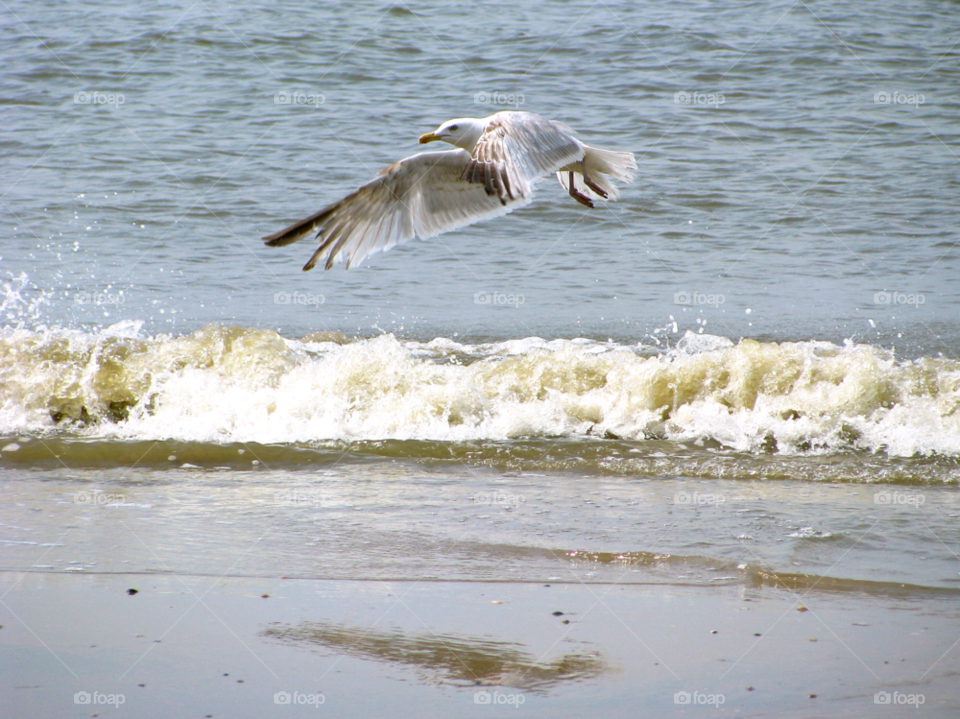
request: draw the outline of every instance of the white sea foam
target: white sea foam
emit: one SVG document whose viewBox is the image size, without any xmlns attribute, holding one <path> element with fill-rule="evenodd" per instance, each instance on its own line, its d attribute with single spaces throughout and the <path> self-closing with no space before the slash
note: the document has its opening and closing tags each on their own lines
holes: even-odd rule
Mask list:
<svg viewBox="0 0 960 719">
<path fill-rule="evenodd" d="M 689 334 L 672 350 L 651 355 L 649 348 L 581 340 L 520 339 L 472 346 L 441 338 L 425 343 L 399 340 L 391 335 L 351 342 L 331 337 L 286 340 L 270 330 L 212 327 L 181 337 L 142 337 L 135 322 L 97 332 L 7 329 L 0 336 L 0 432 L 9 436 L 67 425 L 94 436 L 136 439 L 279 443 L 342 440 L 414 439 L 451 441 L 540 437 L 613 436 L 630 439 L 657 438 L 714 442 L 745 452 L 828 452 L 855 447 L 899 456 L 960 454 L 960 362 L 948 359 L 897 360 L 889 351 L 862 344 L 732 342 L 722 337 Z"/>
</svg>

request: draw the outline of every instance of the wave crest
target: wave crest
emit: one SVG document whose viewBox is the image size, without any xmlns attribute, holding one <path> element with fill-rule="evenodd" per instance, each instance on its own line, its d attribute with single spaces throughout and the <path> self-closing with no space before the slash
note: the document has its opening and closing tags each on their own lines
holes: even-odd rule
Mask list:
<svg viewBox="0 0 960 719">
<path fill-rule="evenodd" d="M 899 456 L 960 455 L 960 361 L 939 358 L 899 361 L 887 350 L 850 342 L 840 346 L 823 342 L 768 343 L 689 334 L 673 350 L 652 354 L 648 348 L 590 341 L 526 339 L 470 346 L 441 338 L 428 343 L 402 341 L 391 335 L 352 341 L 331 333 L 291 341 L 270 330 L 209 326 L 186 336 L 141 337 L 138 324 L 127 323 L 99 331 L 7 329 L 0 336 L 0 432 L 10 435 L 67 428 L 92 435 L 129 439 L 172 439 L 186 441 L 284 443 L 397 439 L 455 441 L 598 436 L 631 440 L 660 439 L 713 443 L 742 452 L 824 453 L 853 448 Z"/>
</svg>

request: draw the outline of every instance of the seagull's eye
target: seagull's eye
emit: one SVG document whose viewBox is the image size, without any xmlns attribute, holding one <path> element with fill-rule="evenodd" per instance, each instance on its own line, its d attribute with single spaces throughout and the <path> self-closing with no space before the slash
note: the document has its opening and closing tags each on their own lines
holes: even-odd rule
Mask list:
<svg viewBox="0 0 960 719">
<path fill-rule="evenodd" d="M 453 125 L 448 128 L 451 131 L 457 131 L 458 129 L 458 125 Z"/>
</svg>

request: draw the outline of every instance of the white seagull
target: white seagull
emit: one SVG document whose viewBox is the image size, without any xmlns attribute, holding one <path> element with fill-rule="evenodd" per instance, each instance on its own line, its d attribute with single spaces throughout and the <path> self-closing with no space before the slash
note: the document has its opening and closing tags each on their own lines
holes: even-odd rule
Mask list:
<svg viewBox="0 0 960 719">
<path fill-rule="evenodd" d="M 631 182 L 637 167 L 633 153 L 602 150 L 581 143 L 567 126 L 528 112 L 499 112 L 486 118 L 453 118 L 418 139 L 421 144 L 441 139 L 458 149 L 415 154 L 381 170 L 375 179 L 311 216 L 262 239 L 270 246 L 285 246 L 315 233 L 322 242 L 302 270 L 310 270 L 322 259 L 326 270 L 345 260 L 347 269 L 360 264 L 366 257 L 417 237 L 425 239 L 487 219 L 506 214 L 531 202 L 534 185 L 542 176 L 555 172 L 570 196 L 582 204 L 593 208 L 595 199 L 614 200 L 620 196 L 610 178 Z"/>
</svg>

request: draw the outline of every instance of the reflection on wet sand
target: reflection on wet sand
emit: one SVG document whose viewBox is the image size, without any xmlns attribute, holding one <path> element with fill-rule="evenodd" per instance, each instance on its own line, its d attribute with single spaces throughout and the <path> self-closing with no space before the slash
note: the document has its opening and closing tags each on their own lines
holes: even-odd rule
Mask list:
<svg viewBox="0 0 960 719">
<path fill-rule="evenodd" d="M 539 662 L 519 644 L 447 634 L 428 634 L 410 635 L 398 630 L 383 630 L 330 623 L 305 621 L 295 625 L 274 625 L 260 633 L 267 639 L 304 647 L 324 647 L 344 655 L 387 662 L 417 669 L 430 682 L 463 685 L 483 685 L 510 686 L 529 690 L 546 689 L 563 681 L 578 680 L 599 676 L 606 668 L 597 653 L 573 653 L 560 656 L 547 663 Z"/>
</svg>

